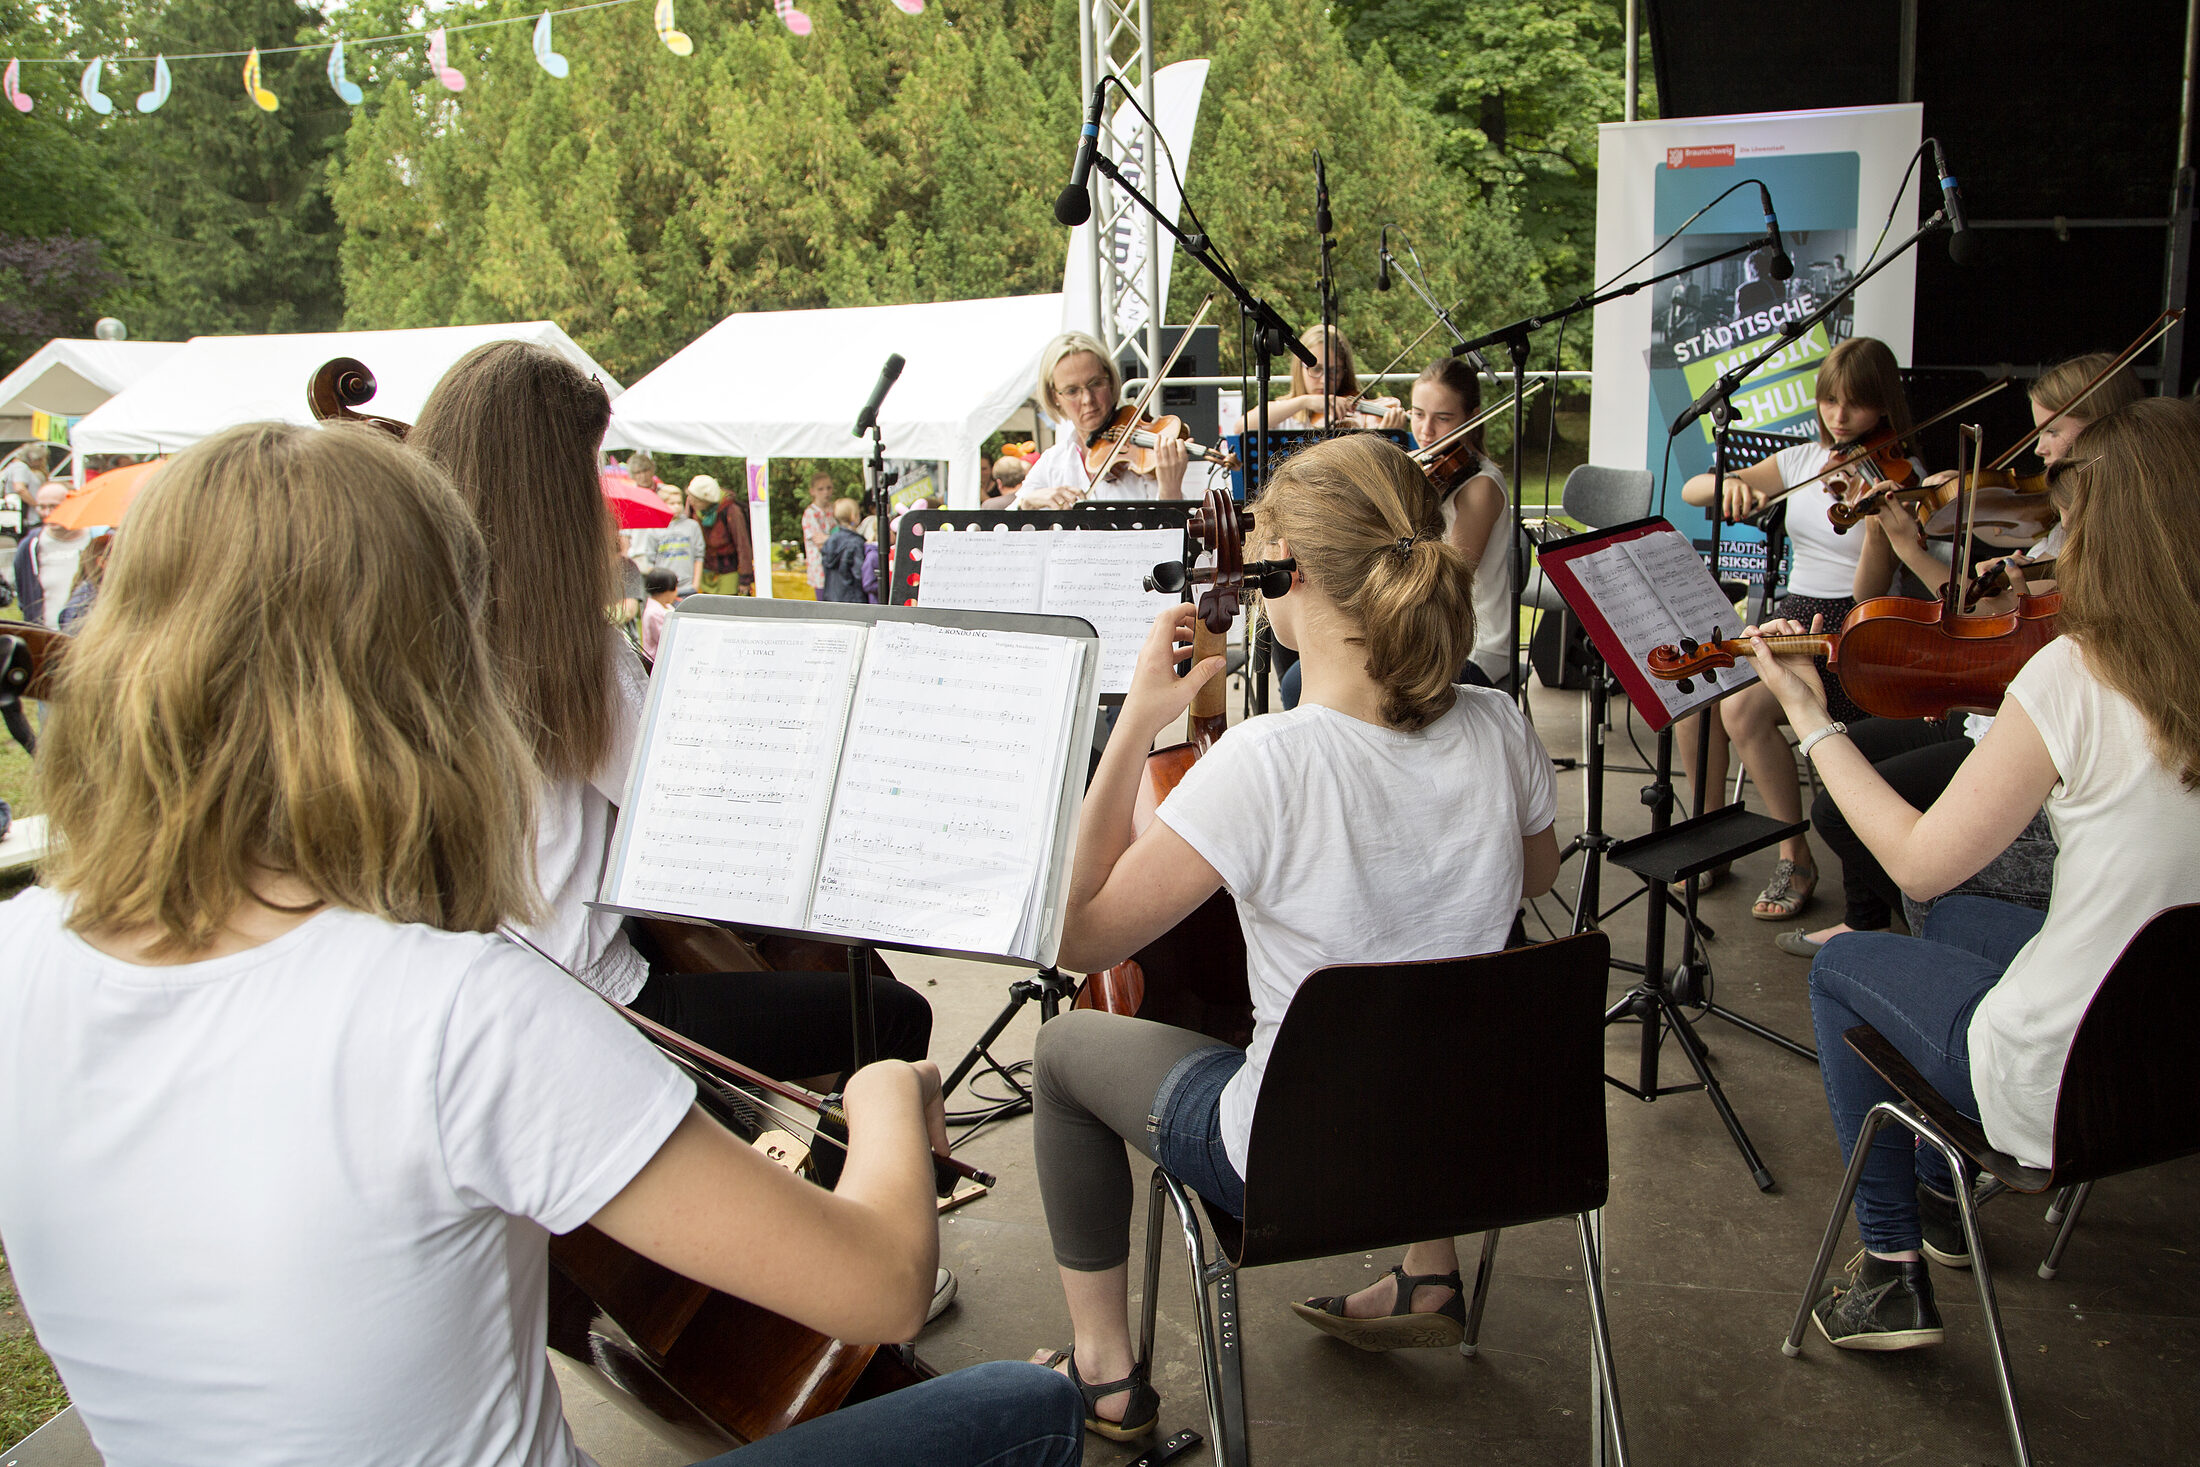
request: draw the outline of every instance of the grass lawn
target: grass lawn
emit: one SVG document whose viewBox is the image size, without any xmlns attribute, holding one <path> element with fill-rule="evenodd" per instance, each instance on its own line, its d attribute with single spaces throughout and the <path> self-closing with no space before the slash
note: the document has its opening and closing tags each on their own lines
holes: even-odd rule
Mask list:
<svg viewBox="0 0 2200 1467">
<path fill-rule="evenodd" d="M 7 1450 L 69 1404 L 57 1375 L 34 1339 L 20 1308 L 4 1258 L 0 1255 L 0 1451 Z"/>
</svg>

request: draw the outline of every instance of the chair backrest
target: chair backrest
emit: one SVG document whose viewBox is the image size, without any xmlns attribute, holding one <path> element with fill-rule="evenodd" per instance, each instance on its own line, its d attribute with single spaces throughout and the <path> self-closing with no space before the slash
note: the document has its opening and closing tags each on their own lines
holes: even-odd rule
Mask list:
<svg viewBox="0 0 2200 1467">
<path fill-rule="evenodd" d="M 1549 943 L 1455 960 L 1331 967 L 1312 974 L 1294 996 L 1268 1060 L 1251 1130 L 1244 1228 L 1233 1251 L 1242 1267 L 1322 1257 L 1519 1224 L 1600 1207 L 1609 1187 L 1603 1068 L 1603 1011 L 1610 941 L 1594 932 Z"/>
<path fill-rule="evenodd" d="M 1621 469 L 1585 464 L 1571 470 L 1562 489 L 1562 505 L 1567 517 L 1591 528 L 1603 528 L 1646 517 L 1652 510 L 1654 477 L 1647 469 Z"/>
<path fill-rule="evenodd" d="M 2100 984 L 2078 1028 L 2062 1076 L 2054 1123 L 2054 1169 L 2057 1179 L 2084 1181 L 2162 1163 L 2200 1150 L 2200 1070 L 2191 1056 L 2191 1036 L 2200 1030 L 2200 982 L 2195 982 L 2194 953 L 2200 950 L 2200 903 L 2165 909 L 2135 935 Z"/>
</svg>

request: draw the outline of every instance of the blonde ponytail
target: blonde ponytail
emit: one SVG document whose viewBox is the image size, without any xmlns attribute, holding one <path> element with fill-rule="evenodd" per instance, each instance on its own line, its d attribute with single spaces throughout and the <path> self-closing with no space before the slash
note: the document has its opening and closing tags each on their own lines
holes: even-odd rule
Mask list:
<svg viewBox="0 0 2200 1467">
<path fill-rule="evenodd" d="M 1284 463 L 1255 509 L 1261 535 L 1286 541 L 1298 567 L 1360 630 L 1351 640 L 1365 649 L 1367 674 L 1384 690 L 1383 717 L 1393 726 L 1410 731 L 1425 727 L 1448 711 L 1455 699 L 1454 680 L 1475 643 L 1471 566 L 1444 537 L 1440 504 L 1422 469 L 1402 450 L 1373 434 L 1354 434 L 1321 443 Z"/>
</svg>

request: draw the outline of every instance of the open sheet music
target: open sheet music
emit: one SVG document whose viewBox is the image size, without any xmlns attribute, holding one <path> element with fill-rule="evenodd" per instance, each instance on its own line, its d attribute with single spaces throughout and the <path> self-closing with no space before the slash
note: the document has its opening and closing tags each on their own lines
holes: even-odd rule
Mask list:
<svg viewBox="0 0 2200 1467">
<path fill-rule="evenodd" d="M 872 613 L 900 619 L 769 617 L 683 609 L 667 620 L 644 728 L 600 899 L 614 907 L 910 946 L 1050 963 L 1066 876 L 1067 826 L 1083 781 L 1066 782 L 1073 750 L 1079 777 L 1090 736 L 1090 637 L 933 623 L 908 612 Z"/>
<path fill-rule="evenodd" d="M 926 536 L 918 595 L 922 607 L 1077 616 L 1091 623 L 1101 636 L 1100 693 L 1127 693 L 1139 648 L 1157 615 L 1179 601 L 1178 596 L 1144 590 L 1143 581 L 1156 564 L 1183 559 L 1184 535 L 1179 529 L 1117 530 L 1056 529 L 996 531 L 971 529 L 949 532 L 935 530 Z"/>
<path fill-rule="evenodd" d="M 1685 637 L 1700 642 L 1739 635 L 1743 621 L 1687 539 L 1660 518 L 1596 531 L 1543 547 L 1538 559 L 1654 730 L 1757 679 L 1756 670 L 1745 662 L 1719 672 L 1715 682 L 1696 680 L 1691 691 L 1648 675 L 1647 656 L 1654 647 L 1679 643 Z"/>
</svg>

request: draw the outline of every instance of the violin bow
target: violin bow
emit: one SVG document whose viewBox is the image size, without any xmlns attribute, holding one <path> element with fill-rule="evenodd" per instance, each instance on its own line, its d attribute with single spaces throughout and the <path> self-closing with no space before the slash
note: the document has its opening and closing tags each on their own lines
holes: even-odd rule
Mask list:
<svg viewBox="0 0 2200 1467">
<path fill-rule="evenodd" d="M 1539 377 L 1518 394 L 1508 394 L 1504 398 L 1428 444 L 1414 451 L 1413 457 L 1425 467 L 1463 436 L 1510 410 L 1516 395 L 1520 398 L 1523 404 L 1545 388 L 1549 379 Z"/>
<path fill-rule="evenodd" d="M 1191 323 L 1181 331 L 1178 341 L 1159 369 L 1151 375 L 1132 416 L 1133 427 L 1144 419 L 1145 412 L 1213 305 L 1214 293 L 1210 290 L 1203 300 Z M 1100 470 L 1089 476 L 1089 484 L 1094 487 L 1105 481 L 1129 442 L 1132 433 L 1128 429 L 1114 440 Z"/>
<path fill-rule="evenodd" d="M 504 924 L 497 933 L 551 964 L 604 1002 L 651 1041 L 683 1063 L 706 1073 L 715 1070 L 815 1112 L 817 1121 L 804 1121 L 757 1095 L 743 1098 L 807 1133 L 811 1140 L 831 1143 L 847 1153 L 849 1143 L 821 1128 L 828 1121 L 846 1126 L 845 1112 L 827 1097 L 775 1080 L 697 1043 L 627 1007 L 604 997 L 571 969 L 514 928 Z M 997 1177 L 955 1157 L 934 1152 L 932 1157 L 936 1171 L 948 1172 L 989 1188 L 997 1185 Z"/>
<path fill-rule="evenodd" d="M 1395 354 L 1391 361 L 1371 376 L 1371 380 L 1378 381 L 1394 369 L 1399 362 L 1444 321 L 1439 318 L 1434 320 Z M 1359 410 L 1358 404 L 1370 394 L 1366 387 L 1355 391 L 1351 397 L 1342 400 L 1345 405 L 1338 411 L 1348 414 Z"/>
<path fill-rule="evenodd" d="M 2011 379 L 2005 376 L 1974 394 L 1913 425 L 1907 436 L 1914 439 L 1921 432 L 1940 423 L 2008 386 Z M 1850 466 L 1847 461 L 1835 461 L 1818 473 L 1796 483 L 1786 486 L 1751 513 L 1752 518 L 1798 491 L 1822 480 Z"/>
<path fill-rule="evenodd" d="M 1968 548 L 1971 544 L 1976 507 L 1976 484 L 1984 466 L 1983 429 L 1974 423 L 1959 426 L 1959 469 L 1956 487 L 1958 532 L 1950 577 L 1944 585 L 1944 616 L 1954 615 L 1964 607 L 1969 596 L 1972 568 Z M 1961 471 L 1965 456 L 1970 459 L 1970 473 L 1967 478 Z"/>
<path fill-rule="evenodd" d="M 2036 442 L 2048 427 L 2081 405 L 2116 372 L 2122 369 L 2181 320 L 2185 308 L 2170 308 L 2083 387 L 1987 467 L 1996 470 L 2004 470 Z"/>
</svg>

